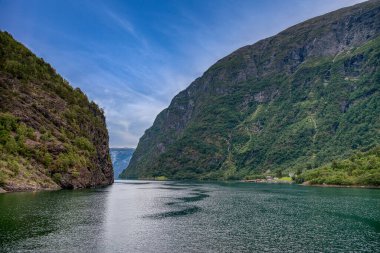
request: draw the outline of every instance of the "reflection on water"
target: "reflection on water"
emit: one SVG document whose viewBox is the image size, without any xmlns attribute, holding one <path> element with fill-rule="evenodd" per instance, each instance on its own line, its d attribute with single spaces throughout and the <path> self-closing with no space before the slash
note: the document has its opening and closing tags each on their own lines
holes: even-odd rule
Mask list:
<svg viewBox="0 0 380 253">
<path fill-rule="evenodd" d="M 28 193 L 20 193 L 4 194 L 0 195 L 0 251 L 8 252 L 21 251 L 55 252 L 58 248 L 58 250 L 66 251 L 63 249 L 76 248 L 80 251 L 92 251 L 97 249 L 98 243 L 102 236 L 102 231 L 97 228 L 102 225 L 105 218 L 105 207 L 108 191 L 90 190 L 84 190 L 82 191 L 63 191 Z"/>
<path fill-rule="evenodd" d="M 351 251 L 376 252 L 380 247 L 380 190 L 358 189 L 340 189 L 278 185 L 235 183 L 197 183 L 130 181 L 118 181 L 112 186 L 99 189 L 29 193 L 0 194 L 0 252 L 241 252 L 310 252 L 314 251 L 343 252 Z"/>
</svg>

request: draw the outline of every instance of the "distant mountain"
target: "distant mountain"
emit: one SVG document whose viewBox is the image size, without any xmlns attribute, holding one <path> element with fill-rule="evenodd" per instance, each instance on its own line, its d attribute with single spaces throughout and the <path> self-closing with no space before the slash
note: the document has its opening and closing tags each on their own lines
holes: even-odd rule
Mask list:
<svg viewBox="0 0 380 253">
<path fill-rule="evenodd" d="M 110 150 L 111 158 L 114 170 L 114 178 L 117 179 L 122 172 L 126 169 L 129 163 L 133 153 L 136 150 L 133 148 L 110 148 Z"/>
<path fill-rule="evenodd" d="M 113 172 L 109 153 L 108 134 L 103 110 L 98 107 L 94 102 L 90 102 L 85 94 L 79 89 L 75 89 L 65 80 L 47 63 L 43 59 L 39 58 L 20 43 L 14 40 L 8 32 L 0 32 L 0 193 L 2 188 L 8 191 L 17 191 L 45 189 L 93 187 L 99 185 L 107 185 L 113 183 Z"/>
<path fill-rule="evenodd" d="M 141 138 L 124 176 L 131 178 L 145 178 L 164 177 L 172 179 L 234 179 L 247 178 L 270 173 L 284 173 L 302 171 L 322 166 L 335 159 L 340 160 L 347 158 L 357 150 L 366 150 L 380 144 L 380 0 L 366 2 L 332 12 L 306 21 L 289 28 L 274 36 L 241 48 L 216 63 L 186 89 L 175 96 L 170 105 L 158 115 L 152 127 L 147 130 Z"/>
</svg>

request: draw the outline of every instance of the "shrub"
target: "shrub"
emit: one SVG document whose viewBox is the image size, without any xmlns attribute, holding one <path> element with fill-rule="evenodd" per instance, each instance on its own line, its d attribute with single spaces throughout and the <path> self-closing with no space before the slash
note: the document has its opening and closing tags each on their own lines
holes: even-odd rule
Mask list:
<svg viewBox="0 0 380 253">
<path fill-rule="evenodd" d="M 21 123 L 17 125 L 16 132 L 18 135 L 19 136 L 27 136 L 28 132 L 28 127 L 23 123 Z"/>
<path fill-rule="evenodd" d="M 0 130 L 0 144 L 4 144 L 3 145 L 11 138 L 10 132 L 4 129 Z"/>
<path fill-rule="evenodd" d="M 53 160 L 53 159 L 50 153 L 45 153 L 43 156 L 43 162 L 45 166 L 50 166 L 52 164 Z"/>
<path fill-rule="evenodd" d="M 156 179 L 154 180 L 161 181 L 165 181 L 169 179 L 165 176 L 158 176 L 154 178 Z"/>
<path fill-rule="evenodd" d="M 78 170 L 74 169 L 73 171 L 72 169 L 71 175 L 76 178 L 78 178 L 80 176 L 80 172 Z"/>
<path fill-rule="evenodd" d="M 94 146 L 87 138 L 83 137 L 77 137 L 74 141 L 74 143 L 78 148 L 82 150 L 86 150 L 90 152 L 94 152 L 95 150 Z"/>
<path fill-rule="evenodd" d="M 58 184 L 60 184 L 62 180 L 62 175 L 59 173 L 54 173 L 52 176 L 53 181 L 57 183 Z"/>
<path fill-rule="evenodd" d="M 358 177 L 356 183 L 362 185 L 367 185 L 380 186 L 380 171 L 376 171 L 374 172 L 365 174 Z"/>
<path fill-rule="evenodd" d="M 8 160 L 8 165 L 9 169 L 10 169 L 14 172 L 14 176 L 18 175 L 20 170 L 20 165 L 17 161 L 12 159 L 13 160 Z"/>
<path fill-rule="evenodd" d="M 253 175 L 248 175 L 243 178 L 246 180 L 261 179 L 265 179 L 266 177 L 264 175 L 260 174 L 251 174 Z"/>
<path fill-rule="evenodd" d="M 14 116 L 8 113 L 0 113 L 0 130 L 5 130 L 9 132 L 12 131 L 16 130 L 17 124 L 17 118 Z"/>
<path fill-rule="evenodd" d="M 58 171 L 62 171 L 66 172 L 70 170 L 69 169 L 75 167 L 73 166 L 77 166 L 81 167 L 86 166 L 87 162 L 87 161 L 85 157 L 80 155 L 73 152 L 70 152 L 66 153 L 62 153 L 58 155 L 58 157 L 54 163 L 54 170 L 58 172 Z"/>
<path fill-rule="evenodd" d="M 15 154 L 17 153 L 18 149 L 18 145 L 15 139 L 13 138 L 15 137 L 10 136 L 10 137 L 7 141 L 4 146 L 4 149 L 10 153 Z"/>
<path fill-rule="evenodd" d="M 6 176 L 1 170 L 0 173 L 0 187 L 1 187 L 5 186 L 7 177 Z"/>
<path fill-rule="evenodd" d="M 43 133 L 40 138 L 42 141 L 50 141 L 52 138 L 51 132 L 49 131 L 47 131 Z"/>
</svg>

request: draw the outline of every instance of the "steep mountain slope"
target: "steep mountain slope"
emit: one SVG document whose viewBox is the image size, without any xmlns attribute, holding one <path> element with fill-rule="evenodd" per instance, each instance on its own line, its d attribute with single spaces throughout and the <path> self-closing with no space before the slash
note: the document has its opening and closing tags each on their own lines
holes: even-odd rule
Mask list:
<svg viewBox="0 0 380 253">
<path fill-rule="evenodd" d="M 74 89 L 48 64 L 36 56 L 21 44 L 17 42 L 7 32 L 0 32 L 0 188 L 10 191 L 61 188 L 78 188 L 111 184 L 113 180 L 113 171 L 108 149 L 108 134 L 105 123 L 103 112 L 94 102 L 89 102 L 88 98 L 78 89 Z"/>
<path fill-rule="evenodd" d="M 119 176 L 127 167 L 129 163 L 133 153 L 135 149 L 133 148 L 110 148 L 110 150 L 111 158 L 114 170 L 114 177 L 116 180 Z"/>
<path fill-rule="evenodd" d="M 124 176 L 131 178 L 147 178 L 161 176 L 177 179 L 193 178 L 200 179 L 231 179 L 278 171 L 294 171 L 314 168 L 336 159 L 347 157 L 355 150 L 380 143 L 380 73 L 379 69 L 380 49 L 380 1 L 369 1 L 305 21 L 274 36 L 260 41 L 252 45 L 241 48 L 216 63 L 186 89 L 175 96 L 169 107 L 158 115 L 152 127 L 142 136 Z"/>
</svg>

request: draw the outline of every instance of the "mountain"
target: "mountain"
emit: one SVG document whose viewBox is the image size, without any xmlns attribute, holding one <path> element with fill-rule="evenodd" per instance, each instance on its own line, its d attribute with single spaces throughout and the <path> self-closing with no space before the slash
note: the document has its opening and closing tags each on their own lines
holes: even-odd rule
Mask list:
<svg viewBox="0 0 380 253">
<path fill-rule="evenodd" d="M 370 148 L 380 143 L 380 37 L 380 1 L 369 1 L 332 12 L 306 21 L 289 28 L 276 35 L 239 49 L 217 62 L 187 88 L 174 97 L 170 105 L 157 116 L 152 127 L 148 129 L 140 139 L 130 163 L 124 175 L 129 178 L 145 178 L 166 177 L 172 179 L 236 179 L 253 177 L 264 174 L 281 174 L 290 172 L 294 173 L 322 166 L 336 159 L 345 159 L 358 150 Z"/>
<path fill-rule="evenodd" d="M 133 148 L 110 148 L 110 150 L 111 158 L 114 170 L 114 177 L 116 180 L 119 176 L 128 165 L 135 149 Z"/>
<path fill-rule="evenodd" d="M 0 32 L 0 190 L 12 191 L 35 190 L 39 189 L 80 188 L 101 185 L 107 185 L 113 183 L 113 173 L 108 144 L 108 135 L 103 111 L 94 102 L 90 102 L 84 93 L 78 88 L 74 89 L 48 64 L 42 59 L 35 56 L 31 51 L 15 40 L 6 32 Z"/>
</svg>

